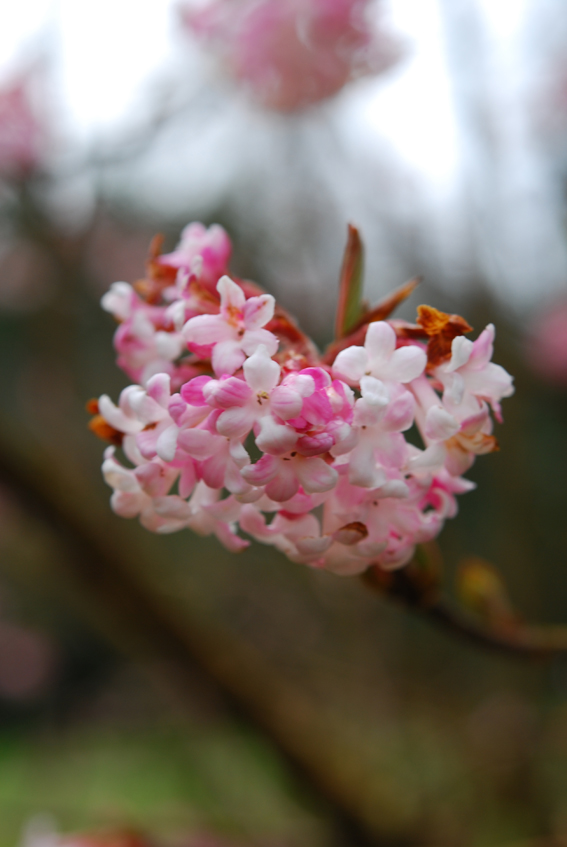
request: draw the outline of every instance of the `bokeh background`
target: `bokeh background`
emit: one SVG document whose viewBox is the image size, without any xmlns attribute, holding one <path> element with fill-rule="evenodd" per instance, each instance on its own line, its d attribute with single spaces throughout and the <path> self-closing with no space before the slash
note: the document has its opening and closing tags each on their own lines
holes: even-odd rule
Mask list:
<svg viewBox="0 0 567 847">
<path fill-rule="evenodd" d="M 385 66 L 311 106 L 284 112 L 270 108 L 230 74 L 217 51 L 189 31 L 178 6 L 163 0 L 22 0 L 0 10 L 0 846 L 55 847 L 61 842 L 134 847 L 152 844 L 191 847 L 288 847 L 560 845 L 567 842 L 567 666 L 564 659 L 536 662 L 504 657 L 461 642 L 368 591 L 359 581 L 308 570 L 257 544 L 237 557 L 189 532 L 161 538 L 111 514 L 99 467 L 103 447 L 86 428 L 85 401 L 106 392 L 115 398 L 128 379 L 114 365 L 112 320 L 98 304 L 111 282 L 142 277 L 150 238 L 161 231 L 172 250 L 182 227 L 191 220 L 222 223 L 234 241 L 233 271 L 259 282 L 293 312 L 321 347 L 331 340 L 339 270 L 348 221 L 359 226 L 366 246 L 366 296 L 371 302 L 418 273 L 425 282 L 398 314 L 410 319 L 421 301 L 465 316 L 477 331 L 493 320 L 498 332 L 495 360 L 516 376 L 516 395 L 506 402 L 500 453 L 480 458 L 468 476 L 479 484 L 439 539 L 449 593 L 462 559 L 480 555 L 501 570 L 515 606 L 526 619 L 567 624 L 566 426 L 567 422 L 567 12 L 561 0 L 385 0 L 368 11 L 378 23 Z"/>
</svg>

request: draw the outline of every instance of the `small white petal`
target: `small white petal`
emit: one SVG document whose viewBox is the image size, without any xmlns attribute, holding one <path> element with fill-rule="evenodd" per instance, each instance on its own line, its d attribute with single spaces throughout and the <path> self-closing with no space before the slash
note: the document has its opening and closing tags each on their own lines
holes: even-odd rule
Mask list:
<svg viewBox="0 0 567 847">
<path fill-rule="evenodd" d="M 281 370 L 280 366 L 270 356 L 267 349 L 264 345 L 259 345 L 255 352 L 244 362 L 243 369 L 246 380 L 249 386 L 256 392 L 261 391 L 270 393 L 278 382 Z"/>
<path fill-rule="evenodd" d="M 463 366 L 468 362 L 473 350 L 473 342 L 463 336 L 458 336 L 453 339 L 451 347 L 452 353 L 451 360 L 445 369 L 447 372 L 451 372 Z"/>
<path fill-rule="evenodd" d="M 394 351 L 396 346 L 396 334 L 392 327 L 385 321 L 378 321 L 370 324 L 367 331 L 365 342 L 365 348 L 368 355 L 371 371 L 378 367 L 390 357 Z"/>
<path fill-rule="evenodd" d="M 177 438 L 179 430 L 175 424 L 166 428 L 160 435 L 156 444 L 156 450 L 157 454 L 163 461 L 168 462 L 173 461 L 177 447 Z"/>
<path fill-rule="evenodd" d="M 358 383 L 368 368 L 368 354 L 364 347 L 351 346 L 340 352 L 337 356 L 333 365 L 333 376 L 344 380 L 351 383 Z"/>
<path fill-rule="evenodd" d="M 443 441 L 453 436 L 459 431 L 460 425 L 456 418 L 441 406 L 437 405 L 431 407 L 428 411 L 425 419 L 424 434 L 427 439 L 434 442 Z"/>
</svg>

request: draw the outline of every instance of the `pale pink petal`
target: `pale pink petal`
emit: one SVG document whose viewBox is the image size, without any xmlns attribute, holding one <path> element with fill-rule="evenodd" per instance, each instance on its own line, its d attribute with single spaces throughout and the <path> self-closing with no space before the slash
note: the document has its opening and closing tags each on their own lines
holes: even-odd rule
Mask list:
<svg viewBox="0 0 567 847">
<path fill-rule="evenodd" d="M 331 383 L 331 378 L 328 372 L 324 369 L 320 367 L 312 367 L 303 369 L 300 373 L 300 376 L 310 376 L 314 382 L 316 390 L 327 388 Z"/>
<path fill-rule="evenodd" d="M 483 367 L 489 363 L 493 354 L 493 346 L 495 335 L 495 329 L 493 324 L 489 324 L 473 343 L 473 349 L 468 363 L 471 367 L 478 368 Z"/>
<path fill-rule="evenodd" d="M 204 395 L 204 387 L 210 382 L 212 378 L 208 376 L 198 376 L 185 383 L 181 388 L 180 392 L 181 396 L 186 403 L 192 406 L 202 406 L 207 405 L 207 401 Z M 169 411 L 174 418 L 170 402 Z M 173 396 L 171 401 L 175 400 Z"/>
<path fill-rule="evenodd" d="M 119 516 L 125 518 L 132 518 L 137 516 L 143 508 L 147 506 L 149 502 L 149 498 L 142 491 L 134 492 L 128 492 L 120 490 L 115 490 L 112 495 L 110 502 L 112 510 Z"/>
<path fill-rule="evenodd" d="M 184 350 L 185 344 L 184 339 L 180 332 L 175 332 L 157 331 L 154 337 L 154 341 L 157 355 L 161 358 L 167 361 L 172 361 L 178 358 Z"/>
<path fill-rule="evenodd" d="M 252 396 L 252 391 L 248 384 L 243 380 L 232 376 L 231 378 L 218 380 L 212 380 L 203 387 L 203 395 L 209 404 L 215 408 L 226 409 L 244 406 Z"/>
<path fill-rule="evenodd" d="M 334 456 L 340 456 L 349 453 L 356 445 L 358 443 L 359 435 L 358 431 L 348 426 L 349 431 L 346 437 L 336 442 L 329 452 Z"/>
<path fill-rule="evenodd" d="M 274 479 L 280 470 L 281 463 L 276 457 L 266 454 L 254 464 L 246 466 L 241 469 L 242 476 L 251 484 L 255 486 L 262 486 Z"/>
<path fill-rule="evenodd" d="M 171 519 L 178 521 L 186 521 L 190 514 L 189 506 L 187 501 L 176 495 L 166 495 L 168 496 L 154 498 L 154 508 L 157 514 L 164 518 Z"/>
<path fill-rule="evenodd" d="M 228 491 L 234 494 L 243 494 L 249 490 L 251 486 L 245 481 L 240 472 L 239 469 L 234 462 L 227 462 L 224 484 Z"/>
<path fill-rule="evenodd" d="M 169 462 L 173 460 L 177 447 L 177 438 L 179 431 L 177 426 L 173 424 L 165 429 L 160 435 L 156 444 L 156 451 L 158 456 L 164 461 Z"/>
<path fill-rule="evenodd" d="M 352 485 L 370 489 L 380 487 L 388 480 L 383 469 L 377 467 L 372 442 L 364 437 L 353 450 L 350 457 L 349 468 L 349 480 Z"/>
<path fill-rule="evenodd" d="M 289 373 L 284 379 L 281 386 L 289 387 L 298 392 L 303 397 L 309 397 L 315 390 L 315 382 L 312 375 L 302 373 Z"/>
<path fill-rule="evenodd" d="M 443 406 L 432 406 L 428 411 L 425 419 L 424 432 L 425 437 L 434 442 L 446 440 L 456 434 L 460 430 L 460 425 L 456 418 L 442 407 Z"/>
<path fill-rule="evenodd" d="M 324 492 L 333 488 L 338 480 L 338 476 L 337 471 L 320 458 L 308 458 L 296 461 L 296 472 L 304 489 L 307 493 Z"/>
<path fill-rule="evenodd" d="M 168 416 L 167 410 L 148 395 L 142 387 L 136 386 L 132 386 L 124 390 L 128 392 L 128 404 L 140 422 L 145 425 L 158 422 Z"/>
<path fill-rule="evenodd" d="M 381 380 L 371 376 L 363 376 L 360 381 L 361 393 L 365 403 L 377 409 L 386 407 L 390 398 L 390 394 L 387 388 Z"/>
<path fill-rule="evenodd" d="M 240 438 L 245 436 L 252 428 L 256 419 L 253 408 L 249 405 L 242 407 L 235 407 L 222 412 L 217 421 L 216 426 L 218 433 L 228 438 Z"/>
<path fill-rule="evenodd" d="M 197 480 L 196 472 L 194 462 L 189 459 L 183 466 L 181 470 L 178 487 L 180 496 L 183 498 L 187 498 L 192 492 L 196 484 Z"/>
<path fill-rule="evenodd" d="M 266 486 L 266 494 L 273 500 L 277 502 L 282 502 L 290 499 L 298 491 L 299 485 L 299 481 L 291 462 L 280 461 L 277 475 Z"/>
<path fill-rule="evenodd" d="M 251 504 L 243 505 L 239 520 L 239 523 L 242 530 L 256 538 L 261 539 L 269 539 L 271 534 L 270 529 L 266 524 L 265 518 L 261 512 Z"/>
<path fill-rule="evenodd" d="M 403 383 L 409 382 L 419 377 L 423 372 L 427 363 L 427 354 L 424 350 L 416 346 L 403 346 L 393 352 L 388 362 L 380 367 L 380 375 L 382 378 Z"/>
<path fill-rule="evenodd" d="M 216 286 L 221 298 L 221 313 L 231 318 L 235 316 L 235 313 L 241 313 L 246 301 L 245 295 L 241 287 L 227 276 L 223 275 L 219 280 Z"/>
<path fill-rule="evenodd" d="M 277 384 L 279 379 L 281 368 L 270 356 L 267 349 L 264 345 L 259 345 L 255 352 L 243 363 L 243 369 L 246 380 L 251 389 L 255 392 L 265 392 L 269 394 Z"/>
<path fill-rule="evenodd" d="M 219 441 L 222 446 L 222 441 L 207 430 L 201 429 L 186 428 L 178 431 L 177 443 L 179 447 L 195 459 L 201 460 L 210 457 L 219 447 Z"/>
<path fill-rule="evenodd" d="M 112 488 L 128 492 L 135 492 L 140 490 L 139 484 L 133 472 L 123 467 L 115 459 L 109 458 L 103 462 L 102 471 L 105 482 Z"/>
<path fill-rule="evenodd" d="M 409 497 L 409 486 L 402 480 L 390 480 L 378 489 L 375 496 L 379 499 L 382 498 L 390 498 L 403 499 Z"/>
<path fill-rule="evenodd" d="M 293 428 L 285 425 L 277 424 L 271 415 L 267 415 L 259 420 L 259 433 L 256 438 L 256 446 L 263 452 L 275 455 L 281 455 L 291 450 L 294 446 L 297 440 L 297 433 Z"/>
<path fill-rule="evenodd" d="M 385 321 L 378 321 L 370 324 L 367 331 L 365 341 L 365 348 L 368 355 L 370 370 L 374 371 L 375 368 L 381 368 L 382 364 L 392 355 L 396 347 L 396 334 L 392 327 Z"/>
<path fill-rule="evenodd" d="M 249 298 L 245 303 L 243 309 L 243 319 L 244 325 L 247 330 L 255 330 L 264 326 L 273 318 L 275 306 L 275 300 L 273 296 L 268 294 L 264 294 L 256 297 Z"/>
<path fill-rule="evenodd" d="M 201 466 L 202 478 L 206 485 L 210 488 L 217 489 L 221 489 L 224 485 L 227 462 L 227 456 L 225 451 L 219 451 L 203 461 Z"/>
<path fill-rule="evenodd" d="M 167 409 L 170 399 L 170 395 L 171 379 L 169 375 L 164 373 L 160 373 L 150 378 L 147 383 L 146 389 L 147 395 L 164 408 Z"/>
<path fill-rule="evenodd" d="M 236 329 L 228 324 L 221 315 L 199 315 L 189 319 L 182 329 L 182 333 L 183 337 L 187 343 L 202 346 L 208 345 L 229 339 L 233 339 L 236 335 Z"/>
<path fill-rule="evenodd" d="M 255 330 L 247 330 L 244 334 L 241 341 L 242 348 L 247 356 L 251 356 L 256 351 L 260 345 L 264 345 L 269 355 L 272 356 L 277 352 L 279 345 L 279 341 L 275 335 L 265 329 L 257 329 Z"/>
<path fill-rule="evenodd" d="M 328 397 L 324 391 L 316 391 L 309 397 L 304 399 L 302 408 L 301 415 L 306 421 L 315 426 L 323 426 L 331 421 L 334 415 L 332 406 Z"/>
<path fill-rule="evenodd" d="M 273 413 L 283 420 L 288 420 L 297 417 L 301 411 L 303 399 L 301 394 L 297 391 L 295 386 L 293 387 L 286 385 L 275 386 L 270 395 L 270 406 Z"/>
<path fill-rule="evenodd" d="M 248 453 L 243 444 L 237 439 L 232 439 L 229 443 L 229 452 L 232 459 L 239 468 L 241 468 L 250 463 L 250 458 Z"/>
<path fill-rule="evenodd" d="M 134 472 L 137 480 L 145 492 L 152 497 L 162 496 L 168 493 L 177 475 L 176 469 L 168 467 L 158 461 L 151 461 L 137 468 Z"/>
<path fill-rule="evenodd" d="M 403 394 L 391 402 L 387 408 L 382 421 L 382 425 L 386 431 L 397 432 L 405 431 L 411 427 L 414 420 L 416 405 L 415 397 L 408 391 L 405 390 Z"/>
<path fill-rule="evenodd" d="M 365 347 L 352 346 L 340 352 L 335 359 L 333 366 L 333 376 L 344 380 L 349 383 L 355 384 L 359 382 L 368 369 L 368 355 Z"/>
<path fill-rule="evenodd" d="M 248 547 L 251 543 L 249 541 L 241 538 L 235 533 L 229 524 L 219 522 L 216 526 L 215 533 L 220 542 L 232 553 L 237 553 Z"/>
<path fill-rule="evenodd" d="M 482 370 L 476 371 L 467 371 L 465 383 L 468 391 L 489 401 L 498 401 L 503 398 L 511 396 L 514 392 L 514 387 L 512 384 L 513 378 L 507 373 L 503 367 L 493 363 L 488 363 Z"/>
<path fill-rule="evenodd" d="M 322 454 L 328 452 L 334 444 L 334 439 L 332 434 L 328 432 L 323 431 L 310 436 L 309 435 L 299 438 L 297 442 L 297 449 L 299 453 L 304 456 L 313 456 Z"/>
<path fill-rule="evenodd" d="M 447 372 L 452 372 L 463 366 L 468 362 L 473 350 L 473 342 L 463 336 L 458 336 L 453 339 L 451 347 L 452 353 L 450 361 L 443 369 Z"/>
<path fill-rule="evenodd" d="M 294 540 L 298 551 L 303 556 L 315 556 L 322 555 L 330 546 L 332 542 L 331 538 L 327 536 L 316 538 L 315 537 L 298 539 Z"/>
<path fill-rule="evenodd" d="M 127 416 L 121 409 L 117 407 L 107 395 L 103 395 L 98 399 L 99 412 L 110 425 L 115 429 L 121 432 L 130 433 L 135 433 L 140 432 L 143 427 L 142 423 L 133 417 Z"/>
<path fill-rule="evenodd" d="M 443 395 L 443 399 L 455 405 L 460 405 L 463 399 L 465 390 L 465 382 L 462 375 L 460 373 L 454 372 L 447 377 L 445 381 L 445 390 Z"/>
<path fill-rule="evenodd" d="M 212 355 L 212 362 L 213 368 L 218 377 L 226 374 L 232 374 L 241 367 L 245 359 L 245 355 L 238 341 L 230 340 L 218 342 L 214 347 Z"/>
<path fill-rule="evenodd" d="M 135 304 L 138 299 L 136 294 L 131 285 L 126 282 L 115 282 L 111 286 L 108 292 L 105 293 L 101 299 L 101 305 L 104 310 L 115 316 L 118 320 L 123 321 L 127 320 L 131 315 Z"/>
</svg>

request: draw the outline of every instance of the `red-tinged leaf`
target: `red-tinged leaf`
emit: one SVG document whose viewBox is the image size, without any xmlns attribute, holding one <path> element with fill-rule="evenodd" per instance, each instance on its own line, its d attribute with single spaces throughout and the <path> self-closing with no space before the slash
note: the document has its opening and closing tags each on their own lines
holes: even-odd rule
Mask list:
<svg viewBox="0 0 567 847">
<path fill-rule="evenodd" d="M 416 276 L 396 289 L 390 294 L 380 301 L 373 307 L 362 315 L 351 328 L 352 332 L 363 326 L 376 321 L 386 320 L 399 305 L 410 296 L 420 283 L 423 277 Z"/>
<path fill-rule="evenodd" d="M 348 334 L 360 318 L 362 310 L 361 304 L 363 283 L 364 247 L 357 228 L 349 224 L 347 243 L 344 255 L 339 284 L 339 295 L 335 327 L 335 336 L 338 340 Z"/>
<path fill-rule="evenodd" d="M 322 357 L 323 363 L 331 365 L 340 351 L 352 345 L 359 346 L 364 344 L 368 324 L 388 318 L 394 309 L 402 302 L 409 297 L 421 281 L 421 277 L 416 277 L 401 286 L 369 310 L 361 314 L 348 333 L 330 344 Z M 415 332 L 410 333 L 404 332 L 399 334 L 421 337 L 425 334 L 423 329 L 415 324 Z M 413 324 L 407 326 L 413 329 Z"/>
</svg>

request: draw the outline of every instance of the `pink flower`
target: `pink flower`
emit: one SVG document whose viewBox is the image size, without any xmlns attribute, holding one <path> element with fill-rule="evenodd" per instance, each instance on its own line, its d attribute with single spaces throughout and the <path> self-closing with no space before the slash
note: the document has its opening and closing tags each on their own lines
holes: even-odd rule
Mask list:
<svg viewBox="0 0 567 847">
<path fill-rule="evenodd" d="M 529 366 L 540 376 L 549 382 L 565 386 L 567 382 L 567 301 L 563 299 L 558 301 L 550 308 L 541 313 L 533 323 L 530 328 L 526 346 L 526 359 Z"/>
<path fill-rule="evenodd" d="M 333 374 L 351 384 L 359 383 L 363 376 L 372 376 L 379 380 L 406 383 L 418 377 L 425 369 L 427 358 L 425 351 L 420 346 L 406 345 L 396 349 L 397 341 L 394 329 L 385 321 L 371 323 L 368 327 L 364 347 L 353 346 L 341 351 L 337 356 L 333 365 Z"/>
<path fill-rule="evenodd" d="M 435 375 L 444 386 L 443 401 L 449 406 L 462 418 L 464 409 L 470 408 L 470 402 L 473 397 L 488 402 L 493 409 L 498 420 L 501 421 L 501 413 L 500 400 L 513 394 L 512 378 L 502 367 L 491 362 L 495 331 L 494 326 L 490 323 L 474 342 L 462 336 L 456 337 L 452 343 L 452 355 L 448 363 L 443 364 L 436 368 Z"/>
<path fill-rule="evenodd" d="M 246 282 L 242 287 L 224 275 L 216 285 L 221 304 L 197 283 L 209 240 L 221 239 L 213 250 L 220 263 L 210 262 L 211 280 L 226 259 L 221 256 L 225 237 L 192 224 L 175 254 L 165 257 L 165 289 L 160 275 L 151 278 L 149 303 L 124 282 L 114 284 L 102 304 L 120 321 L 116 344 L 122 359 L 145 375 L 141 383 L 125 387 L 116 406 L 105 394 L 94 405 L 94 430 L 120 446 L 130 467 L 119 463 L 112 447 L 106 452 L 102 473 L 113 490 L 111 504 L 117 515 L 136 517 L 147 529 L 164 534 L 188 527 L 203 535 L 215 534 L 229 550 L 238 551 L 249 543 L 240 532 L 282 551 L 293 561 L 345 575 L 359 573 L 374 564 L 386 569 L 401 567 L 412 558 L 416 545 L 432 539 L 457 511 L 456 496 L 474 486 L 461 477 L 478 456 L 496 448 L 491 411 L 500 419 L 500 400 L 513 392 L 511 376 L 492 362 L 494 327 L 488 326 L 473 343 L 460 336 L 452 340 L 451 357 L 434 367 L 422 344 L 412 340 L 419 327 L 379 321 L 367 326 L 364 346 L 350 346 L 338 353 L 332 367 L 322 364 L 299 331 L 279 315 L 273 322 L 275 299 Z M 165 356 L 161 336 L 172 345 L 183 337 L 201 362 L 173 350 Z M 403 435 L 415 424 L 423 444 L 419 448 Z M 282 326 L 282 353 L 277 338 L 265 326 Z M 299 339 L 301 348 L 286 347 L 286 334 Z M 182 316 L 191 315 L 179 332 L 178 305 Z M 174 285 L 171 269 L 180 268 Z"/>
<path fill-rule="evenodd" d="M 186 25 L 202 40 L 216 45 L 234 77 L 248 87 L 259 101 L 268 107 L 284 111 L 292 111 L 315 103 L 336 93 L 349 81 L 364 74 L 383 71 L 397 60 L 398 52 L 393 42 L 370 23 L 370 3 L 366 0 L 214 0 L 207 6 L 198 10 L 185 5 L 183 12 Z"/>
<path fill-rule="evenodd" d="M 187 277 L 195 276 L 201 285 L 214 293 L 218 280 L 226 273 L 232 250 L 232 244 L 225 230 L 219 224 L 214 224 L 208 228 L 197 222 L 193 222 L 186 226 L 182 233 L 180 241 L 176 248 L 172 253 L 161 255 L 157 261 L 161 264 L 177 268 Z"/>
<path fill-rule="evenodd" d="M 226 275 L 218 281 L 217 288 L 221 298 L 220 315 L 202 315 L 189 319 L 183 329 L 183 335 L 189 347 L 197 352 L 211 347 L 213 369 L 218 376 L 235 373 L 242 365 L 246 357 L 252 355 L 260 345 L 264 345 L 271 357 L 278 349 L 278 339 L 263 327 L 273 318 L 275 302 L 273 297 L 268 294 L 252 297 L 247 300 L 241 288 Z"/>
</svg>

